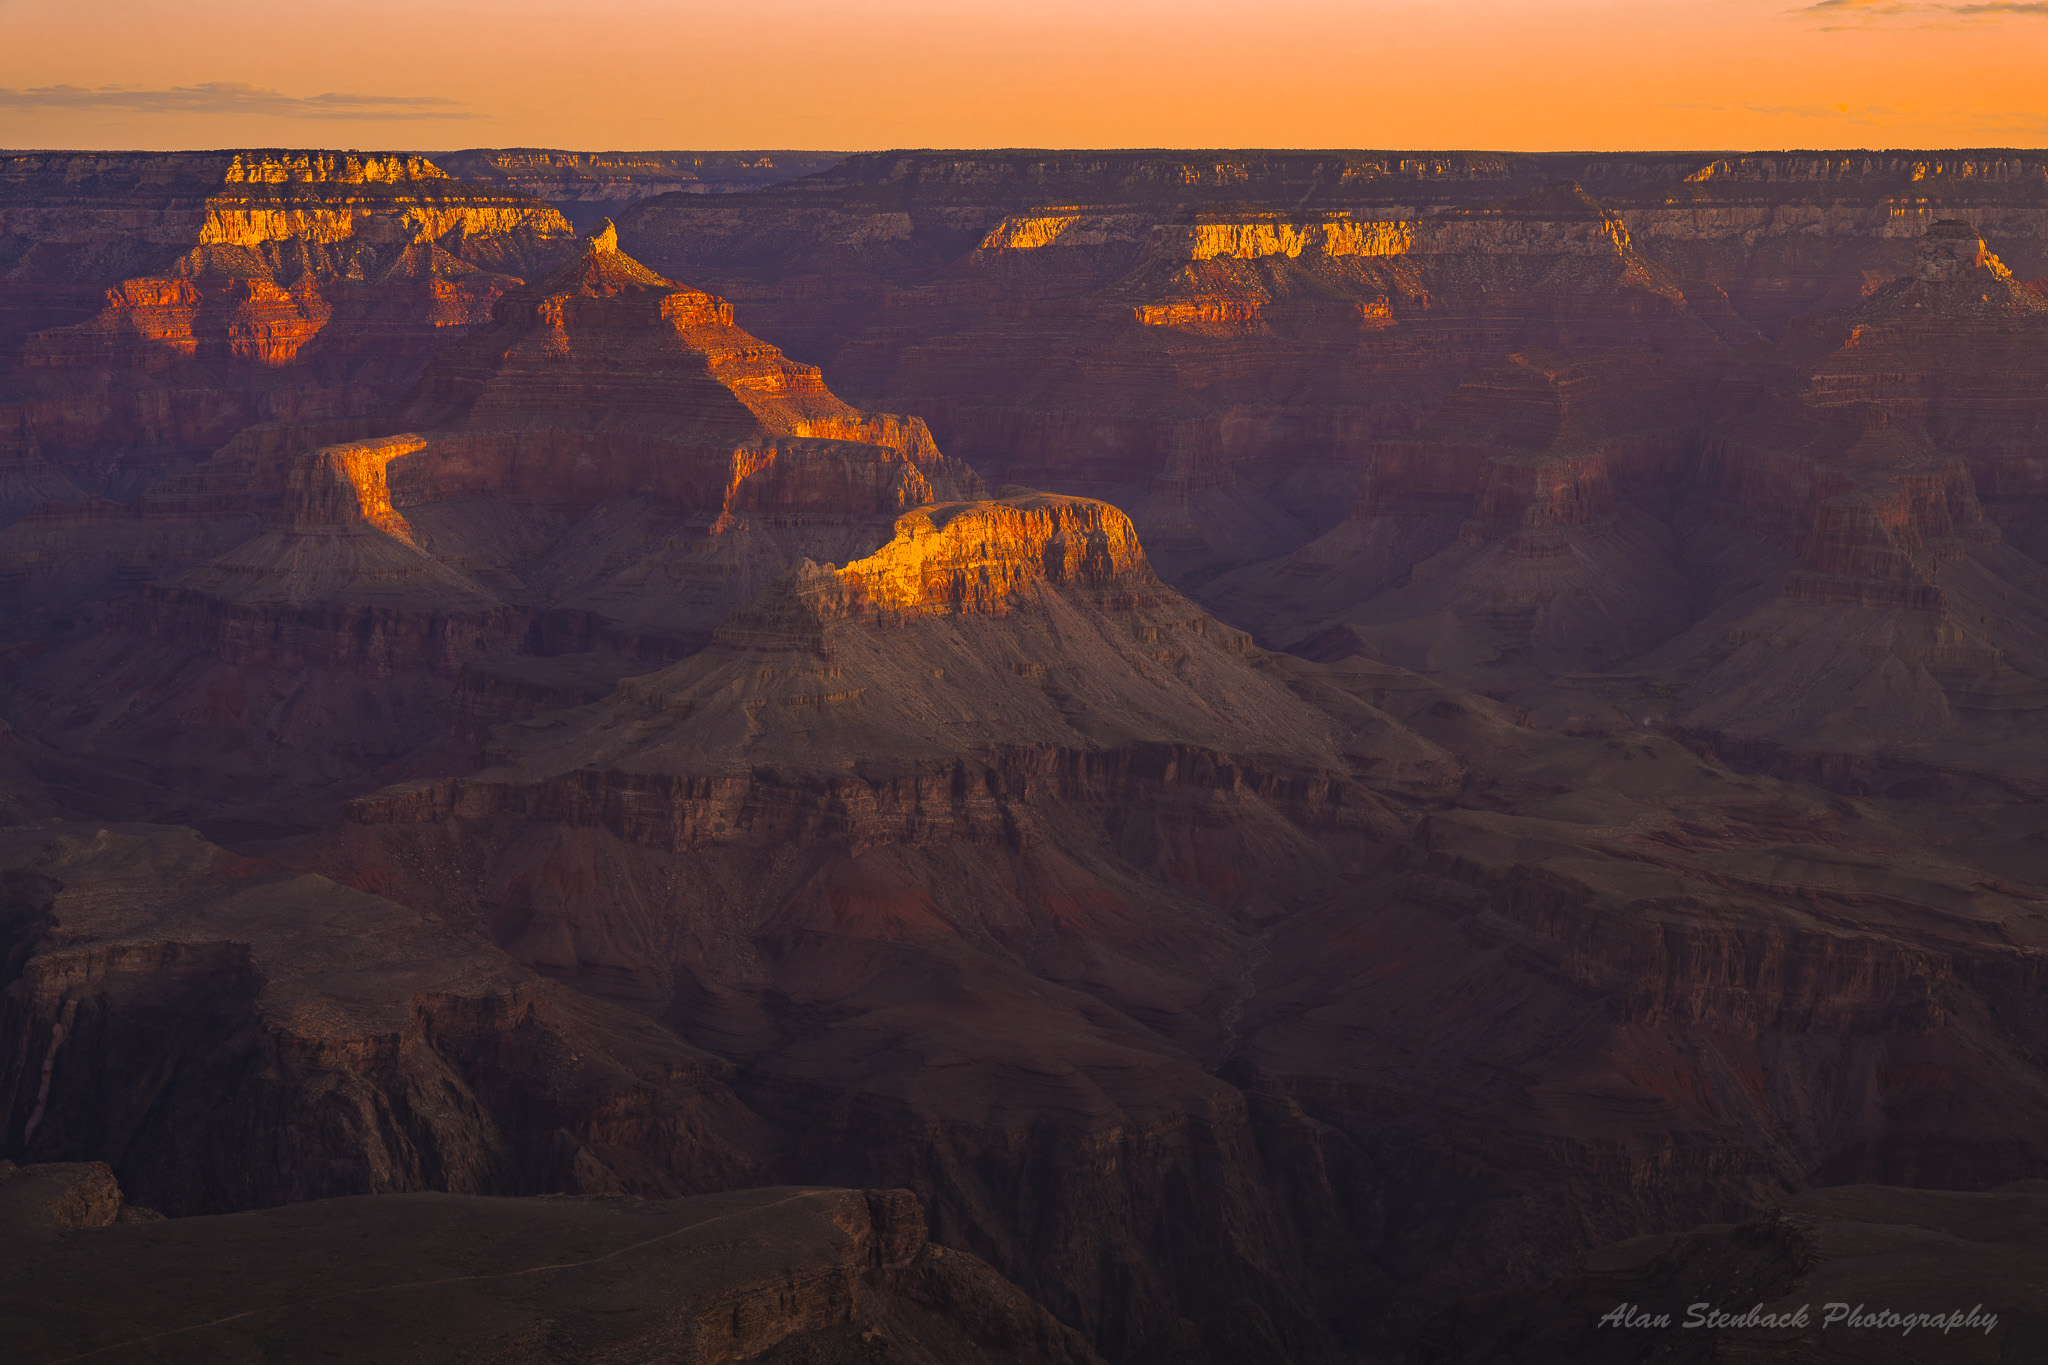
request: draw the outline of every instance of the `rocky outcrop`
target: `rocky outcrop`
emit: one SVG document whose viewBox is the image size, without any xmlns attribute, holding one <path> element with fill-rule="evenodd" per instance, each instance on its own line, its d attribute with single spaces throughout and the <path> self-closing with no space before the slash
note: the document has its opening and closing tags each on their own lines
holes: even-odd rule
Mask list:
<svg viewBox="0 0 2048 1365">
<path fill-rule="evenodd" d="M 975 474 L 940 454 L 921 421 L 853 409 L 826 390 L 817 374 L 737 328 L 724 300 L 674 284 L 619 253 L 609 228 L 548 277 L 505 295 L 489 328 L 435 360 L 401 411 L 377 421 L 252 429 L 191 472 L 124 507 L 93 505 L 30 518 L 4 534 L 20 567 L 13 588 L 22 606 L 51 613 L 94 589 L 119 593 L 96 629 L 65 637 L 64 657 L 40 661 L 24 684 L 28 712 L 78 751 L 106 751 L 146 741 L 189 784 L 217 791 L 231 771 L 250 811 L 278 816 L 268 793 L 311 765 L 334 782 L 386 782 L 424 746 L 465 768 L 478 737 L 475 706 L 456 697 L 465 667 L 493 670 L 520 656 L 611 653 L 609 676 L 665 663 L 697 649 L 736 606 L 804 559 L 852 560 L 883 542 L 904 509 L 979 490 Z M 110 565 L 72 524 L 86 521 L 121 557 Z M 79 667 L 110 685 L 81 693 L 64 682 Z M 138 800 L 127 813 L 162 810 Z"/>
<path fill-rule="evenodd" d="M 0 1163 L 0 1235 L 10 1239 L 35 1238 L 122 1223 L 161 1221 L 163 1214 L 126 1203 L 112 1172 L 104 1163 L 44 1163 L 21 1167 L 8 1160 Z"/>
<path fill-rule="evenodd" d="M 707 1363 L 756 1359 L 850 1365 L 882 1352 L 910 1361 L 1005 1365 L 1091 1365 L 1100 1357 L 976 1257 L 927 1242 L 922 1211 L 908 1192 L 778 1188 L 681 1200 L 574 1199 L 522 1200 L 410 1195 L 332 1200 L 256 1214 L 176 1220 L 140 1235 L 88 1221 L 89 1237 L 49 1239 L 15 1192 L 78 1168 L 26 1166 L 0 1187 L 0 1240 L 13 1258 L 6 1310 L 24 1363 L 145 1348 L 164 1360 L 193 1361 L 310 1340 L 364 1359 L 551 1361 L 571 1336 L 578 1352 L 656 1353 Z M 120 1192 L 100 1166 L 100 1179 L 117 1202 Z"/>
<path fill-rule="evenodd" d="M 2039 158 L 1848 154 L 1731 157 L 1144 154 L 895 153 L 851 158 L 830 173 L 728 202 L 676 196 L 644 202 L 623 222 L 628 247 L 740 300 L 758 331 L 821 361 L 835 387 L 924 414 L 946 448 L 994 477 L 1112 499 L 1132 513 L 1169 577 L 1196 583 L 1224 569 L 1289 554 L 1332 528 L 1354 499 L 1363 446 L 1408 435 L 1457 384 L 1521 348 L 1581 350 L 1643 345 L 1691 361 L 1783 332 L 1798 313 L 1847 306 L 1913 267 L 1914 244 L 1936 220 L 1965 218 L 1993 237 L 2021 280 L 2048 270 Z M 2028 475 L 2015 462 L 2004 476 L 2023 487 Z"/>
<path fill-rule="evenodd" d="M 357 802 L 352 818 L 366 823 L 540 812 L 670 849 L 735 841 L 754 846 L 821 833 L 859 848 L 906 839 L 1010 842 L 1035 817 L 1005 812 L 1038 782 L 1080 798 L 1096 782 L 1227 784 L 1259 798 L 1301 803 L 1341 825 L 1370 827 L 1387 819 L 1376 797 L 1348 790 L 1342 774 L 1381 744 L 1390 782 L 1404 763 L 1424 786 L 1456 780 L 1443 755 L 1383 722 L 1351 753 L 1341 724 L 1305 705 L 1262 667 L 1243 636 L 1205 617 L 1154 577 L 1124 515 L 1101 503 L 1011 489 L 998 501 L 930 506 L 905 515 L 880 551 L 836 569 L 807 563 L 727 620 L 706 650 L 661 672 L 625 680 L 598 719 L 501 732 L 495 754 L 503 767 L 449 783 L 408 787 Z M 777 771 L 887 761 L 891 776 L 789 789 Z M 590 767 L 594 730 L 616 731 L 621 714 L 637 718 L 605 750 L 619 766 Z M 962 778 L 963 747 L 986 772 Z M 1001 772 L 1014 769 L 1028 784 L 1021 792 Z M 636 807 L 661 823 L 641 827 Z"/>
<path fill-rule="evenodd" d="M 621 254 L 608 226 L 574 262 L 504 299 L 492 328 L 435 362 L 395 422 L 414 430 L 303 451 L 286 467 L 272 526 L 256 539 L 144 596 L 144 614 L 157 637 L 215 646 L 163 613 L 171 604 L 212 602 L 333 612 L 350 651 L 361 647 L 363 613 L 396 612 L 413 620 L 368 628 L 371 641 L 418 635 L 417 645 L 374 646 L 385 662 L 328 649 L 319 666 L 374 671 L 410 666 L 451 674 L 468 658 L 515 649 L 541 612 L 581 612 L 606 622 L 616 643 L 663 629 L 694 645 L 757 585 L 785 570 L 799 546 L 824 551 L 872 545 L 900 510 L 976 485 L 972 474 L 941 455 L 917 420 L 859 412 L 833 397 L 813 368 L 794 364 L 736 327 L 725 301 L 675 285 Z M 211 463 L 230 468 L 266 458 L 263 447 L 226 450 Z M 639 535 L 621 542 L 622 521 Z"/>
<path fill-rule="evenodd" d="M 780 336 L 826 356 L 836 383 L 925 414 L 946 446 L 994 477 L 1108 498 L 1129 510 L 1171 578 L 1284 554 L 1331 527 L 1331 507 L 1352 501 L 1361 445 L 1407 433 L 1458 380 L 1518 348 L 1643 346 L 1694 358 L 1749 333 L 1710 290 L 1698 306 L 1675 274 L 1636 251 L 1624 221 L 1569 181 L 1498 199 L 1525 172 L 1512 159 L 1327 165 L 1275 156 L 1246 171 L 1226 163 L 1165 189 L 1166 161 L 1033 169 L 989 166 L 956 181 L 921 160 L 886 172 L 885 202 L 912 206 L 886 252 L 874 245 L 815 257 L 798 242 L 880 221 L 873 187 L 856 197 L 850 178 L 883 170 L 857 157 L 828 175 L 730 207 L 650 200 L 626 219 L 627 241 L 656 260 L 712 269 Z M 1014 198 L 1054 187 L 1116 192 L 1122 199 L 1043 199 L 1018 212 Z M 1268 177 L 1296 188 L 1284 206 L 1244 202 Z M 821 308 L 816 280 L 867 281 Z M 956 225 L 974 227 L 950 258 L 939 253 Z M 821 220 L 844 195 L 846 221 L 828 229 Z M 1206 177 L 1243 188 L 1233 202 Z M 735 254 L 711 261 L 722 240 Z"/>
<path fill-rule="evenodd" d="M 0 463 L 39 459 L 64 471 L 83 491 L 126 497 L 258 421 L 300 421 L 364 413 L 390 402 L 448 339 L 487 321 L 497 296 L 556 261 L 570 244 L 569 227 L 552 208 L 520 194 L 454 181 L 422 156 L 247 151 L 211 154 L 25 154 L 0 161 L 0 346 L 12 359 L 0 390 Z"/>
<path fill-rule="evenodd" d="M 1165 591 L 1146 562 L 1128 518 L 1106 504 L 1006 488 L 998 501 L 925 506 L 898 519 L 893 539 L 874 554 L 837 569 L 803 574 L 795 595 L 820 626 L 849 617 L 901 624 L 923 616 L 967 613 L 1005 616 L 1036 590 L 1078 591 L 1123 605 L 1158 601 Z M 762 615 L 779 615 L 780 604 L 743 613 L 728 629 L 736 634 Z"/>
<path fill-rule="evenodd" d="M 801 567 L 731 620 L 705 651 L 589 705 L 500 728 L 486 772 L 402 783 L 356 803 L 346 824 L 290 850 L 291 882 L 162 833 L 24 830 L 17 938 L 33 945 L 9 998 L 14 1125 L 52 1057 L 48 1115 L 20 1156 L 108 1160 L 157 1203 L 217 1208 L 315 1189 L 619 1190 L 657 1195 L 760 1179 L 912 1187 L 942 1242 L 974 1250 L 1114 1357 L 1302 1361 L 1393 1348 L 1420 1315 L 1475 1288 L 1529 1280 L 1599 1241 L 1744 1214 L 1805 1185 L 1849 1178 L 1978 1185 L 2038 1169 L 2048 1084 L 2037 1067 L 2038 818 L 1957 816 L 1936 853 L 1898 812 L 1732 771 L 1659 736 L 1573 739 L 1526 727 L 1506 708 L 1357 656 L 1323 666 L 1255 651 L 1154 580 L 1113 508 L 1010 488 L 998 500 L 910 512 L 881 551 L 837 568 Z M 149 1121 L 190 1092 L 238 1116 L 230 1126 Z M 348 1097 L 300 1120 L 287 1161 L 275 1124 L 322 1094 Z M 168 1053 L 178 1064 L 133 1079 L 113 1059 Z M 92 871 L 141 841 L 149 873 Z M 180 1147 L 189 1131 L 245 1156 L 233 1163 Z"/>
<path fill-rule="evenodd" d="M 1286 670 L 1186 604 L 1149 573 L 1124 517 L 1101 504 L 1007 489 L 1003 499 L 907 513 L 889 546 L 837 569 L 801 568 L 730 620 L 705 651 L 582 711 L 498 732 L 493 767 L 464 780 L 404 784 L 355 803 L 350 824 L 304 858 L 425 891 L 414 875 L 455 846 L 494 848 L 483 883 L 461 894 L 537 969 L 590 990 L 642 998 L 685 1032 L 747 1057 L 746 1103 L 808 1134 L 788 1155 L 796 1178 L 836 1181 L 888 1169 L 926 1193 L 940 1234 L 1026 1276 L 1027 1288 L 1116 1353 L 1320 1356 L 1330 1348 L 1290 1284 L 1295 1253 L 1266 1234 L 1254 1128 L 1243 1101 L 1204 1069 L 1224 1049 L 1245 929 L 1331 888 L 1402 820 L 1355 770 L 1398 790 L 1443 791 L 1459 778 L 1446 754 L 1355 698 L 1341 720 L 1301 700 Z M 700 929 L 672 939 L 671 909 L 627 908 L 597 890 L 619 878 L 687 900 Z M 1224 1182 L 1242 1206 L 1178 1206 L 1170 1191 L 1190 1179 Z M 1143 1228 L 1164 1219 L 1176 1244 L 1223 1251 L 1163 1254 Z M 1193 1310 L 1187 1294 L 1197 1284 L 1228 1295 L 1228 1307 Z M 976 1001 L 971 1021 L 941 1003 L 963 991 Z M 800 1118 L 823 1108 L 842 1116 L 823 1128 Z M 1109 1281 L 1080 1267 L 1118 1265 Z M 673 946 L 648 954 L 650 932 Z"/>
<path fill-rule="evenodd" d="M 1681 181 L 1619 198 L 1618 207 L 1645 252 L 1684 277 L 1714 280 L 1745 321 L 1776 337 L 1801 313 L 1852 306 L 1873 288 L 1911 272 L 1917 242 L 1937 221 L 1963 220 L 1996 237 L 2026 279 L 2048 270 L 2048 216 L 2043 210 L 2044 165 L 2038 157 L 2010 156 L 1838 153 L 1758 155 L 1717 159 L 1689 170 Z"/>
</svg>

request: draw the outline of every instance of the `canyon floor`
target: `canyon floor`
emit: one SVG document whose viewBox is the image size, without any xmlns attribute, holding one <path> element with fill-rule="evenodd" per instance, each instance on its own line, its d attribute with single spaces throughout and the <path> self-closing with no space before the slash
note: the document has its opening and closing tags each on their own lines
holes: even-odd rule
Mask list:
<svg viewBox="0 0 2048 1365">
<path fill-rule="evenodd" d="M 383 1359 L 1026 1362 L 2021 1361 L 2044 1352 L 2048 1114 L 2048 183 L 2037 153 L 1599 154 L 1235 152 L 584 153 L 482 150 L 439 156 L 302 151 L 0 154 L 0 1159 L 1 1317 L 27 1325 L 23 1360 Z M 1679 1318 L 1701 1298 L 1734 1313 L 1846 1299 L 1894 1312 L 1988 1311 L 1988 1329 L 1601 1327 L 1616 1302 Z"/>
</svg>

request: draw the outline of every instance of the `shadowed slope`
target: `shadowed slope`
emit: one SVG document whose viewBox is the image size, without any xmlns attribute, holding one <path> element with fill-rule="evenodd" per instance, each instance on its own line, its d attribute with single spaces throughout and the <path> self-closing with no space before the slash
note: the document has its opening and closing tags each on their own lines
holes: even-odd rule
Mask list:
<svg viewBox="0 0 2048 1365">
<path fill-rule="evenodd" d="M 424 1194 L 316 1201 L 279 1210 L 119 1227 L 77 1196 L 115 1190 L 103 1166 L 0 1166 L 0 1240 L 11 1260 L 0 1296 L 16 1358 L 25 1365 L 89 1356 L 114 1361 L 210 1362 L 253 1355 L 301 1355 L 313 1344 L 353 1359 L 399 1362 L 542 1362 L 594 1357 L 855 1365 L 882 1353 L 911 1365 L 1092 1365 L 1099 1357 L 976 1257 L 928 1243 L 918 1203 L 906 1192 L 776 1188 L 679 1200 L 519 1200 Z"/>
<path fill-rule="evenodd" d="M 1704 511 L 1726 526 L 1768 518 L 1787 524 L 1798 559 L 1725 600 L 1684 633 L 1631 666 L 1669 683 L 1654 715 L 1759 761 L 1786 761 L 1854 790 L 1982 777 L 2037 798 L 2048 733 L 2048 568 L 2023 550 L 2042 536 L 2044 503 L 2027 455 L 2045 420 L 2034 388 L 2048 375 L 2048 302 L 2011 276 L 1966 224 L 1937 224 L 1921 241 L 1914 275 L 1875 292 L 1859 309 L 1806 324 L 1780 351 L 1786 375 L 1710 443 L 1701 471 Z"/>
<path fill-rule="evenodd" d="M 791 1151 L 800 1178 L 913 1184 L 947 1236 L 977 1248 L 1108 1349 L 1210 1359 L 1311 1359 L 1403 1329 L 1396 1305 L 1535 1274 L 1560 1253 L 1630 1231 L 1745 1210 L 1811 1181 L 1863 1177 L 1951 1184 L 2010 1178 L 2046 1159 L 2037 1134 L 2048 1104 L 2025 1000 L 2041 964 L 2038 811 L 1959 814 L 1946 852 L 1909 857 L 1913 814 L 1732 772 L 1658 736 L 1576 740 L 1528 729 L 1504 708 L 1358 656 L 1328 666 L 1262 653 L 1185 605 L 1131 551 L 1126 520 L 1104 505 L 1011 489 L 992 502 L 918 510 L 874 556 L 795 573 L 732 618 L 700 656 L 624 684 L 607 702 L 501 729 L 484 773 L 390 789 L 355 803 L 351 826 L 295 855 L 420 903 L 463 904 L 535 969 L 659 1011 L 699 1047 L 744 1061 L 743 1100 L 806 1135 Z M 1168 1194 L 1187 1180 L 1210 1195 L 1183 1207 Z"/>
<path fill-rule="evenodd" d="M 256 538 L 113 606 L 106 626 L 39 667 L 27 685 L 28 710 L 81 750 L 145 745 L 193 791 L 174 812 L 208 811 L 226 782 L 257 785 L 243 800 L 317 770 L 322 785 L 390 767 L 449 729 L 449 705 L 472 673 L 471 694 L 534 691 L 543 705 L 592 674 L 614 679 L 638 660 L 663 661 L 697 649 L 732 608 L 805 557 L 849 558 L 873 548 L 904 508 L 980 487 L 973 474 L 938 453 L 919 421 L 857 412 L 829 394 L 816 374 L 732 326 L 729 305 L 666 280 L 619 253 L 609 228 L 545 279 L 507 295 L 492 326 L 434 362 L 407 409 L 422 430 L 327 444 L 318 433 L 234 442 L 151 509 L 170 532 L 218 514 L 221 498 L 268 518 Z M 610 664 L 507 687 L 487 680 L 522 655 L 597 654 Z M 119 695 L 80 695 L 59 681 L 77 667 L 123 680 Z M 431 760 L 444 770 L 467 759 L 459 739 Z M 139 695 L 127 683 L 145 675 L 158 681 Z"/>
</svg>

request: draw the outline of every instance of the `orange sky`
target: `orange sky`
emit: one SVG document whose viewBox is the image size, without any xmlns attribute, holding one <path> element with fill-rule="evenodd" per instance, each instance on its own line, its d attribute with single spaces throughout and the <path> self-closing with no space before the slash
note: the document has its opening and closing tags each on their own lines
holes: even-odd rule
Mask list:
<svg viewBox="0 0 2048 1365">
<path fill-rule="evenodd" d="M 1502 149 L 2033 146 L 2048 144 L 2048 1 L 1772 0 L 1036 0 L 1003 6 L 982 0 L 612 0 L 0 0 L 0 146 L 165 148 L 243 146 L 683 148 L 970 146 L 1297 146 Z"/>
</svg>

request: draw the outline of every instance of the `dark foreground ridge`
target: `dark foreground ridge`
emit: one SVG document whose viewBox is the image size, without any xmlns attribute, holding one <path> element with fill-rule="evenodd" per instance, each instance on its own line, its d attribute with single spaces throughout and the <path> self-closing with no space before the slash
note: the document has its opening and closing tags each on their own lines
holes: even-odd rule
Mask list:
<svg viewBox="0 0 2048 1365">
<path fill-rule="evenodd" d="M 770 1188 L 670 1201 L 619 1197 L 510 1199 L 417 1194 L 323 1200 L 254 1213 L 172 1220 L 124 1205 L 108 1168 L 96 1163 L 23 1167 L 0 1161 L 0 1315 L 16 1365 L 308 1358 L 313 1353 L 350 1361 L 443 1363 L 596 1360 L 768 1361 L 783 1365 L 855 1365 L 879 1358 L 922 1365 L 1100 1365 L 1084 1343 L 976 1257 L 927 1242 L 922 1209 L 909 1192 Z"/>
</svg>

